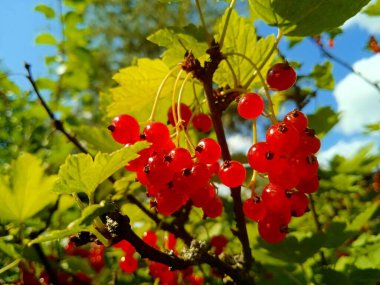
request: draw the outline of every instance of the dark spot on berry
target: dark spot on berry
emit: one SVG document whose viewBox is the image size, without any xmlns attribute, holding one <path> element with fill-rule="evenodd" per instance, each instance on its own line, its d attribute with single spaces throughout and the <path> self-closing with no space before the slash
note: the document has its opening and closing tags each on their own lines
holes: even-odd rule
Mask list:
<svg viewBox="0 0 380 285">
<path fill-rule="evenodd" d="M 201 146 L 197 146 L 195 149 L 196 152 L 201 153 L 203 151 L 203 147 Z"/>
<path fill-rule="evenodd" d="M 272 160 L 274 157 L 274 153 L 273 153 L 269 151 L 265 153 L 267 154 L 265 156 L 267 160 Z"/>
<path fill-rule="evenodd" d="M 112 132 L 116 131 L 115 130 L 115 126 L 114 125 L 110 125 L 106 128 Z"/>
</svg>

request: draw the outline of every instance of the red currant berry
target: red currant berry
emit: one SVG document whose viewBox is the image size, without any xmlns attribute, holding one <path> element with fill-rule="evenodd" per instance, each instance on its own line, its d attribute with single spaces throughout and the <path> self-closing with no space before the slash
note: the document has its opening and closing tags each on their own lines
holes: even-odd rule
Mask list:
<svg viewBox="0 0 380 285">
<path fill-rule="evenodd" d="M 215 190 L 215 188 L 211 185 L 213 184 L 208 184 L 208 185 L 202 188 L 197 189 L 190 194 L 190 196 L 194 206 L 197 207 L 203 208 L 204 207 L 208 204 L 210 200 L 214 199 L 215 195 L 216 195 Z"/>
<path fill-rule="evenodd" d="M 308 198 L 304 193 L 300 192 L 296 192 L 292 193 L 290 198 L 291 206 L 291 210 L 292 216 L 296 217 L 300 217 L 301 216 L 307 211 L 308 207 L 308 202 L 309 202 Z"/>
<path fill-rule="evenodd" d="M 206 114 L 202 113 L 198 113 L 200 114 L 195 115 L 192 120 L 192 125 L 193 123 L 194 128 L 200 132 L 202 132 L 206 133 L 210 131 L 212 127 L 212 120 L 210 116 Z"/>
<path fill-rule="evenodd" d="M 281 241 L 286 237 L 287 229 L 287 223 L 285 223 L 279 218 L 275 216 L 267 216 L 264 220 L 259 222 L 258 225 L 258 230 L 260 235 L 266 242 L 271 243 L 277 243 Z"/>
<path fill-rule="evenodd" d="M 268 172 L 270 168 L 273 163 L 275 154 L 269 149 L 269 145 L 265 142 L 260 142 L 251 146 L 251 147 L 248 152 L 247 156 L 248 162 L 253 169 L 258 171 L 264 173 Z"/>
<path fill-rule="evenodd" d="M 266 212 L 266 208 L 264 202 L 263 204 L 261 200 L 259 197 L 255 197 L 247 200 L 243 203 L 243 211 L 246 216 L 250 219 L 257 222 L 261 221 L 265 218 Z"/>
<path fill-rule="evenodd" d="M 282 215 L 286 216 L 290 215 L 290 203 L 289 199 L 286 194 L 285 189 L 272 183 L 269 183 L 263 190 L 261 195 L 262 201 L 265 205 L 267 211 L 273 214 Z"/>
<path fill-rule="evenodd" d="M 295 187 L 299 183 L 300 175 L 299 168 L 292 161 L 285 157 L 280 157 L 275 160 L 269 171 L 268 175 L 270 182 L 286 189 L 291 189 Z"/>
<path fill-rule="evenodd" d="M 185 104 L 181 103 L 180 106 L 180 112 L 182 120 L 183 121 L 182 124 L 186 128 L 190 121 L 192 114 L 192 113 L 189 107 Z M 174 119 L 172 107 L 170 107 L 168 111 L 168 123 L 169 123 L 173 126 L 175 126 L 175 121 Z M 177 121 L 178 121 L 177 107 L 177 103 L 175 106 L 175 113 Z"/>
<path fill-rule="evenodd" d="M 132 144 L 138 141 L 140 137 L 140 133 L 139 135 L 140 130 L 139 125 L 136 119 L 133 117 L 129 115 L 124 114 L 114 118 L 111 125 L 107 128 L 111 131 L 112 136 L 116 142 L 123 144 Z"/>
<path fill-rule="evenodd" d="M 90 251 L 89 259 L 91 266 L 96 272 L 100 272 L 104 266 L 105 265 L 104 258 L 104 245 L 98 245 L 94 243 L 93 243 L 91 248 Z"/>
<path fill-rule="evenodd" d="M 242 185 L 246 177 L 246 171 L 244 167 L 240 162 L 236 161 L 226 161 L 220 168 L 219 173 L 219 177 L 222 183 L 229 187 L 237 187 Z"/>
<path fill-rule="evenodd" d="M 313 177 L 305 179 L 306 178 L 301 178 L 298 184 L 295 188 L 301 192 L 308 194 L 314 193 L 318 191 L 319 185 L 319 179 L 317 175 L 313 176 Z"/>
<path fill-rule="evenodd" d="M 170 233 L 166 235 L 164 239 L 164 245 L 166 249 L 171 250 L 175 250 L 176 245 L 177 241 L 175 236 L 173 235 L 175 234 Z"/>
<path fill-rule="evenodd" d="M 120 258 L 119 265 L 120 269 L 129 274 L 133 273 L 137 270 L 138 266 L 138 263 L 136 259 L 132 256 L 124 256 Z"/>
<path fill-rule="evenodd" d="M 198 157 L 198 161 L 202 163 L 211 164 L 216 162 L 220 159 L 221 155 L 221 148 L 218 142 L 210 138 L 205 138 L 200 141 L 199 142 L 195 149 L 195 152 L 197 159 Z"/>
<path fill-rule="evenodd" d="M 186 149 L 182 148 L 176 148 L 171 151 L 170 151 L 168 155 L 165 156 L 165 160 L 169 163 L 169 167 L 175 172 L 179 172 L 183 170 L 182 169 L 186 168 L 190 168 L 192 167 L 194 163 L 191 156 L 190 152 Z"/>
<path fill-rule="evenodd" d="M 176 191 L 176 189 L 167 187 L 162 189 L 161 190 L 158 194 L 156 199 L 157 203 L 156 207 L 158 212 L 164 215 L 171 215 L 175 212 L 179 210 L 186 202 L 187 201 L 186 197 L 182 195 L 179 191 Z"/>
<path fill-rule="evenodd" d="M 118 248 L 122 250 L 123 250 L 126 255 L 133 255 L 136 251 L 134 247 L 129 242 L 125 240 L 121 240 L 121 241 L 113 245 L 113 247 Z"/>
<path fill-rule="evenodd" d="M 253 119 L 259 117 L 262 113 L 264 109 L 264 101 L 261 96 L 255 93 L 247 93 L 241 97 L 238 103 L 237 108 L 238 112 L 240 116 L 246 119 Z"/>
<path fill-rule="evenodd" d="M 315 136 L 315 131 L 312 129 L 308 129 L 308 128 L 301 132 L 300 133 L 300 138 L 299 147 L 304 150 L 306 151 L 314 154 L 317 153 L 320 148 L 321 144 L 319 139 Z"/>
<path fill-rule="evenodd" d="M 275 90 L 282 91 L 290 88 L 295 84 L 297 77 L 295 70 L 286 62 L 284 63 L 278 63 L 271 67 L 268 72 L 267 74 L 266 81 L 270 88 Z"/>
<path fill-rule="evenodd" d="M 294 110 L 288 113 L 284 118 L 284 122 L 292 125 L 300 132 L 302 132 L 307 128 L 308 122 L 307 116 L 302 112 L 296 109 L 294 109 Z"/>
<path fill-rule="evenodd" d="M 216 218 L 220 216 L 222 214 L 223 210 L 223 204 L 221 199 L 217 196 L 216 195 L 213 199 L 209 200 L 207 204 L 202 207 L 203 213 L 204 211 L 205 216 L 212 218 Z"/>
<path fill-rule="evenodd" d="M 167 126 L 160 122 L 151 122 L 144 128 L 143 133 L 144 134 L 147 141 L 152 143 L 153 144 L 158 147 L 161 146 L 165 145 L 168 140 L 170 140 L 170 134 L 169 130 Z"/>
<path fill-rule="evenodd" d="M 299 134 L 296 128 L 291 125 L 287 123 L 282 122 L 274 125 L 269 128 L 266 134 L 266 140 L 270 147 L 275 153 L 286 154 L 286 155 L 290 154 L 296 150 L 298 146 L 299 142 Z"/>
<path fill-rule="evenodd" d="M 169 164 L 166 162 L 163 154 L 157 153 L 149 158 L 147 163 L 145 167 L 144 166 L 144 171 L 150 184 L 159 185 L 165 185 L 172 180 L 174 172 L 170 169 Z"/>
<path fill-rule="evenodd" d="M 220 235 L 212 237 L 210 242 L 211 244 L 215 249 L 215 254 L 219 255 L 220 254 L 222 253 L 228 242 L 227 238 L 223 235 Z"/>
<path fill-rule="evenodd" d="M 291 163 L 293 163 L 295 166 L 298 172 L 299 177 L 302 178 L 310 178 L 316 175 L 317 175 L 319 164 L 317 158 L 312 154 L 308 153 L 304 151 L 299 151 L 294 154 L 290 159 Z"/>
<path fill-rule="evenodd" d="M 151 246 L 156 248 L 158 247 L 157 244 L 158 238 L 156 232 L 152 230 L 151 230 L 144 232 L 143 237 L 142 236 L 143 241 Z"/>
<path fill-rule="evenodd" d="M 129 162 L 127 166 L 125 166 L 125 169 L 129 171 L 137 171 L 145 166 L 149 158 L 152 154 L 154 152 L 154 148 L 151 146 L 138 152 L 139 156 L 139 157 Z"/>
</svg>

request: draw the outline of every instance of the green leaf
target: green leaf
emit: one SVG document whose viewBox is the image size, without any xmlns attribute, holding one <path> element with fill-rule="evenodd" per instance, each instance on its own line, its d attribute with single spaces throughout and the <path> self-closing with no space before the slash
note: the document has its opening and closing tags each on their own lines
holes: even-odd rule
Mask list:
<svg viewBox="0 0 380 285">
<path fill-rule="evenodd" d="M 368 207 L 361 213 L 357 216 L 355 218 L 347 227 L 347 230 L 350 231 L 358 231 L 369 222 L 369 221 L 375 212 L 378 208 L 378 205 L 375 203 L 371 203 L 373 204 Z"/>
<path fill-rule="evenodd" d="M 370 0 L 336 0 L 332 1 L 326 0 L 306 0 L 302 1 L 294 0 L 249 0 L 252 17 L 264 20 L 267 24 L 279 26 L 285 35 L 298 36 L 313 36 L 340 26 L 347 20 L 359 12 Z"/>
<path fill-rule="evenodd" d="M 20 253 L 18 253 L 16 249 L 14 244 L 9 242 L 6 242 L 4 238 L 0 238 L 0 251 L 1 251 L 10 257 L 16 259 L 20 257 Z"/>
<path fill-rule="evenodd" d="M 380 14 L 380 0 L 377 0 L 375 3 L 366 7 L 363 12 L 368 15 L 371 16 L 379 16 Z"/>
<path fill-rule="evenodd" d="M 85 142 L 94 148 L 92 149 L 107 153 L 112 152 L 120 148 L 120 144 L 116 143 L 112 138 L 109 131 L 105 127 L 91 126 L 87 126 L 83 125 L 75 129 L 75 134 L 82 140 L 87 141 Z"/>
<path fill-rule="evenodd" d="M 333 90 L 334 88 L 334 78 L 332 72 L 332 65 L 330 61 L 326 61 L 325 63 L 321 64 L 317 64 L 310 75 L 315 81 L 315 84 L 317 88 L 328 90 Z"/>
<path fill-rule="evenodd" d="M 364 146 L 357 151 L 354 157 L 347 159 L 342 160 L 339 166 L 337 166 L 337 171 L 343 173 L 351 173 L 356 174 L 361 173 L 365 174 L 371 171 L 380 164 L 380 155 L 372 155 L 371 153 L 374 147 L 375 143 L 373 142 Z"/>
<path fill-rule="evenodd" d="M 376 123 L 366 125 L 366 129 L 365 133 L 367 134 L 376 133 L 374 132 L 379 132 L 380 130 L 380 122 Z"/>
<path fill-rule="evenodd" d="M 112 210 L 113 206 L 110 204 L 101 205 L 97 204 L 93 205 L 84 208 L 81 214 L 81 217 L 69 224 L 66 229 L 50 231 L 43 235 L 41 235 L 35 239 L 29 242 L 29 246 L 33 244 L 45 242 L 64 238 L 82 231 L 87 231 L 92 232 L 92 224 L 95 218 Z"/>
<path fill-rule="evenodd" d="M 56 85 L 57 85 L 55 81 L 48 78 L 38 78 L 36 81 L 36 83 L 39 89 L 42 90 L 46 89 L 49 90 L 53 91 L 56 87 Z"/>
<path fill-rule="evenodd" d="M 235 11 L 232 11 L 226 32 L 222 51 L 225 53 L 233 52 L 243 54 L 256 64 L 260 69 L 262 74 L 266 74 L 272 62 L 275 55 L 274 53 L 264 62 L 271 49 L 274 45 L 275 39 L 273 35 L 263 38 L 257 41 L 256 31 L 251 21 L 238 15 Z M 228 60 L 230 63 L 236 74 L 238 84 L 243 85 L 252 75 L 255 70 L 250 62 L 238 55 L 229 55 Z M 214 79 L 215 82 L 222 86 L 227 84 L 232 86 L 234 82 L 233 74 L 225 61 L 222 61 L 219 66 L 215 74 Z M 218 26 L 218 33 L 215 40 L 219 40 L 223 30 L 225 22 L 227 18 L 227 13 L 224 14 Z M 262 86 L 262 84 L 258 77 L 256 77 L 255 81 L 250 84 L 249 88 Z"/>
<path fill-rule="evenodd" d="M 203 59 L 208 58 L 206 51 L 208 47 L 206 42 L 199 42 L 196 38 L 191 35 L 187 34 L 185 30 L 176 29 L 162 29 L 149 36 L 147 39 L 152 42 L 158 45 L 166 48 L 162 56 L 164 62 L 169 66 L 174 66 L 179 63 L 183 61 L 186 49 L 191 50 L 195 57 L 199 59 L 203 57 Z"/>
<path fill-rule="evenodd" d="M 325 136 L 338 122 L 339 121 L 339 117 L 337 113 L 330 107 L 329 106 L 326 106 L 318 108 L 316 112 L 308 117 L 309 119 L 309 126 L 310 128 L 315 129 L 316 133 L 317 136 L 321 138 Z"/>
<path fill-rule="evenodd" d="M 44 168 L 41 161 L 31 154 L 25 153 L 20 156 L 17 160 L 13 162 L 10 172 L 10 176 L 0 176 L 0 195 L 1 199 L 0 216 L 2 220 L 22 222 L 32 217 L 55 200 L 57 196 L 51 191 L 56 180 L 57 180 L 56 176 L 46 176 L 44 172 Z"/>
<path fill-rule="evenodd" d="M 144 58 L 137 60 L 137 65 L 128 67 L 120 70 L 113 78 L 119 85 L 118 87 L 111 89 L 112 102 L 107 109 L 109 117 L 114 117 L 126 112 L 126 110 L 139 121 L 146 121 L 148 118 L 152 109 L 155 96 L 158 89 L 162 81 L 169 72 L 169 68 L 162 60 L 156 59 L 154 60 Z M 157 106 L 162 110 L 167 110 L 171 104 L 171 95 L 173 91 L 173 86 L 177 75 L 179 71 L 179 68 L 177 73 L 176 70 L 168 79 L 162 90 L 160 99 Z M 189 103 L 193 95 L 193 91 L 190 79 L 185 87 L 183 103 Z M 158 121 L 166 121 L 167 117 L 166 112 L 157 112 L 154 119 Z M 183 81 L 184 75 L 178 84 L 178 90 Z"/>
<path fill-rule="evenodd" d="M 52 34 L 47 33 L 43 33 L 41 34 L 40 34 L 36 37 L 35 42 L 38 44 L 55 45 L 57 44 L 57 40 L 56 39 Z"/>
<path fill-rule="evenodd" d="M 46 18 L 54 18 L 55 16 L 55 12 L 52 8 L 48 6 L 43 4 L 40 4 L 35 7 L 35 11 L 36 11 L 40 12 L 45 15 Z"/>
<path fill-rule="evenodd" d="M 123 148 L 110 154 L 102 153 L 97 154 L 94 159 L 88 154 L 80 154 L 68 156 L 64 164 L 60 167 L 59 174 L 59 178 L 54 187 L 53 191 L 60 193 L 73 193 L 84 192 L 90 195 L 90 194 L 94 192 L 98 186 L 119 169 L 126 165 L 130 161 L 138 157 L 138 152 L 150 145 L 146 142 L 138 142 L 131 146 Z"/>
</svg>

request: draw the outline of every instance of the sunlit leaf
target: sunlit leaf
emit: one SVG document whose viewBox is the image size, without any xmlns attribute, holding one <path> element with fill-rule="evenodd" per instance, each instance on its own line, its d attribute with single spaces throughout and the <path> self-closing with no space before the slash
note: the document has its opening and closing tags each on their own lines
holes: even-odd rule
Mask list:
<svg viewBox="0 0 380 285">
<path fill-rule="evenodd" d="M 47 33 L 44 33 L 40 34 L 36 37 L 35 42 L 38 44 L 52 45 L 56 45 L 57 44 L 57 40 L 56 39 L 52 34 Z"/>
<path fill-rule="evenodd" d="M 20 156 L 17 160 L 13 162 L 9 176 L 0 176 L 0 194 L 1 198 L 0 217 L 3 220 L 22 222 L 32 217 L 55 200 L 57 196 L 51 191 L 57 178 L 56 176 L 47 176 L 40 160 L 31 154 L 25 153 Z"/>
<path fill-rule="evenodd" d="M 311 74 L 309 75 L 315 80 L 315 84 L 317 88 L 328 90 L 333 90 L 334 88 L 334 78 L 332 72 L 332 65 L 330 61 L 326 61 L 325 63 L 315 65 Z"/>
<path fill-rule="evenodd" d="M 293 0 L 288 1 L 278 0 L 249 0 L 252 17 L 264 20 L 267 24 L 280 26 L 284 34 L 294 36 L 313 36 L 340 26 L 347 20 L 359 12 L 370 0 L 337 0 L 333 1 L 325 0 L 307 0 L 303 1 Z"/>
<path fill-rule="evenodd" d="M 59 171 L 59 178 L 53 190 L 60 193 L 71 193 L 84 192 L 88 194 L 93 193 L 98 186 L 114 173 L 125 165 L 130 161 L 134 159 L 138 156 L 137 152 L 149 145 L 145 142 L 139 142 L 131 146 L 123 148 L 110 154 L 102 153 L 97 154 L 94 159 L 89 154 L 84 154 L 70 155 L 66 160 L 65 164 L 62 165 Z"/>
<path fill-rule="evenodd" d="M 37 11 L 40 12 L 45 15 L 46 18 L 54 18 L 55 16 L 55 12 L 52 8 L 48 6 L 43 4 L 40 4 L 35 7 L 36 12 Z"/>
</svg>

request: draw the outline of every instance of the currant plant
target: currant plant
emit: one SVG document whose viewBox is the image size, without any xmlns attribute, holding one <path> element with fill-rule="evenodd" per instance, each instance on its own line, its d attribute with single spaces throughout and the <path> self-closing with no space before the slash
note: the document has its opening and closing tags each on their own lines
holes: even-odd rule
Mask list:
<svg viewBox="0 0 380 285">
<path fill-rule="evenodd" d="M 0 208 L 4 220 L 17 221 L 19 228 L 17 238 L 22 248 L 33 249 L 42 265 L 35 266 L 17 246 L 6 251 L 16 259 L 0 271 L 5 272 L 19 267 L 19 284 L 105 284 L 110 282 L 132 284 L 154 283 L 159 284 L 282 284 L 282 280 L 304 284 L 328 284 L 325 276 L 342 274 L 349 261 L 340 263 L 332 269 L 337 247 L 343 248 L 351 242 L 376 244 L 377 236 L 358 234 L 364 240 L 357 240 L 353 232 L 362 230 L 378 209 L 373 205 L 346 225 L 332 218 L 328 208 L 322 219 L 318 213 L 326 206 L 314 202 L 327 192 L 325 176 L 334 175 L 320 170 L 317 156 L 321 145 L 320 139 L 324 134 L 314 122 L 325 119 L 301 110 L 308 101 L 297 101 L 297 109 L 282 105 L 287 111 L 286 116 L 280 116 L 281 95 L 299 91 L 301 81 L 332 69 L 330 65 L 321 65 L 310 75 L 297 76 L 298 64 L 283 56 L 280 44 L 288 37 L 309 37 L 336 28 L 358 12 L 369 1 L 337 1 L 326 7 L 315 0 L 303 3 L 299 1 L 249 1 L 251 19 L 240 16 L 235 8 L 238 1 L 233 0 L 228 4 L 224 14 L 211 26 L 200 2 L 194 1 L 201 25 L 162 29 L 147 38 L 165 50 L 160 59 L 140 58 L 131 66 L 122 69 L 114 76 L 117 86 L 108 91 L 107 114 L 98 135 L 88 132 L 88 139 L 77 139 L 54 114 L 44 100 L 27 65 L 28 79 L 56 129 L 83 153 L 69 156 L 59 170 L 58 177 L 33 176 L 33 188 L 45 202 L 33 209 L 28 203 L 16 205 L 20 212 L 9 213 Z M 252 141 L 247 152 L 240 156 L 230 152 L 228 121 L 231 117 L 251 126 Z M 51 226 L 49 221 L 39 232 L 32 231 L 27 219 L 47 206 L 53 207 L 48 219 L 73 208 L 76 216 Z M 18 180 L 0 179 L 0 190 L 4 189 L 5 197 L 25 197 Z M 277 35 L 258 36 L 252 19 L 260 19 L 278 28 Z M 31 168 L 42 169 L 32 158 L 22 158 L 12 169 L 16 178 Z M 352 164 L 341 160 L 334 163 L 348 172 Z M 6 248 L 9 243 L 7 239 L 0 239 L 0 249 Z M 47 257 L 42 250 L 47 247 L 54 248 Z M 344 179 L 335 173 L 331 183 Z M 377 160 L 362 160 L 361 167 Z M 315 79 L 315 86 L 328 86 Z M 342 237 L 338 242 L 331 236 L 338 237 L 340 228 Z M 283 266 L 284 261 L 292 265 L 290 269 Z M 84 271 L 74 270 L 77 263 Z M 356 268 L 349 268 L 346 272 L 355 272 Z M 308 226 L 315 222 L 316 230 Z M 359 187 L 352 182 L 349 187 Z M 356 182 L 357 176 L 349 178 Z"/>
</svg>

